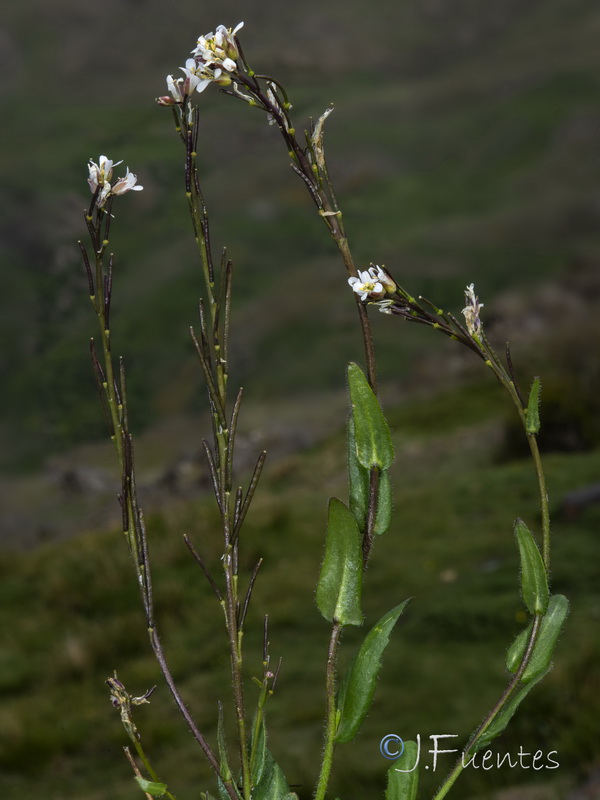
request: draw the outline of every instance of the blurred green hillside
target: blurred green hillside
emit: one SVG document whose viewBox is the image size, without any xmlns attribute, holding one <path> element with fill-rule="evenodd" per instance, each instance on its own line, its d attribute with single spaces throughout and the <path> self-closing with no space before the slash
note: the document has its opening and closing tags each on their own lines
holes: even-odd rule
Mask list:
<svg viewBox="0 0 600 800">
<path fill-rule="evenodd" d="M 299 128 L 334 101 L 325 141 L 355 256 L 359 264 L 383 263 L 410 289 L 458 311 L 464 284 L 474 280 L 481 296 L 531 287 L 559 276 L 568 280 L 575 261 L 597 266 L 600 169 L 598 80 L 600 11 L 593 0 L 485 3 L 408 0 L 403 3 L 315 3 L 208 4 L 113 0 L 99 4 L 29 0 L 5 8 L 3 34 L 4 145 L 0 153 L 2 218 L 0 233 L 2 373 L 0 464 L 5 470 L 35 466 L 43 455 L 103 435 L 85 342 L 95 332 L 75 240 L 85 235 L 81 212 L 88 201 L 86 161 L 102 152 L 126 162 L 146 189 L 120 202 L 111 240 L 117 256 L 114 314 L 115 349 L 127 358 L 132 409 L 138 429 L 166 416 L 198 407 L 198 387 L 187 327 L 195 318 L 200 283 L 182 189 L 182 156 L 168 110 L 155 107 L 153 98 L 164 91 L 164 77 L 183 63 L 198 34 L 222 22 L 246 21 L 242 34 L 247 56 L 255 67 L 280 77 L 290 91 Z M 278 394 L 310 397 L 324 389 L 342 388 L 340 364 L 360 353 L 352 305 L 341 266 L 299 180 L 292 173 L 276 133 L 260 114 L 210 88 L 200 97 L 203 127 L 200 149 L 216 247 L 227 245 L 236 267 L 237 360 L 235 377 L 257 400 Z M 427 361 L 432 337 L 375 319 L 383 383 L 413 382 L 415 364 Z"/>
<path fill-rule="evenodd" d="M 518 512 L 535 531 L 539 529 L 537 494 L 532 467 L 526 460 L 497 465 L 494 456 L 497 405 L 485 384 L 391 412 L 397 459 L 392 471 L 396 515 L 390 532 L 377 540 L 363 591 L 367 626 L 408 595 L 414 598 L 393 635 L 372 709 L 355 743 L 338 747 L 331 798 L 381 798 L 388 764 L 378 752 L 383 735 L 422 736 L 425 750 L 431 733 L 457 734 L 460 747 L 505 687 L 504 652 L 524 622 L 518 587 L 518 558 L 511 528 Z M 87 535 L 20 555 L 6 553 L 0 557 L 0 625 L 4 635 L 0 656 L 0 795 L 14 800 L 132 800 L 139 795 L 122 752 L 126 737 L 103 682 L 114 671 L 134 695 L 158 683 L 150 705 L 139 708 L 134 715 L 156 769 L 180 799 L 193 798 L 212 785 L 207 768 L 170 699 L 149 648 L 136 583 L 121 532 L 115 527 L 111 532 Z M 268 467 L 245 529 L 240 559 L 242 586 L 259 555 L 265 558 L 255 589 L 245 636 L 249 675 L 261 673 L 262 615 L 269 612 L 272 658 L 283 658 L 280 680 L 268 708 L 272 750 L 303 800 L 310 799 L 321 747 L 324 664 L 329 630 L 314 605 L 314 589 L 323 547 L 327 495 L 347 498 L 343 433 L 339 429 L 320 445 Z M 563 493 L 594 478 L 600 468 L 600 452 L 551 456 L 545 460 L 553 513 L 553 591 L 568 594 L 573 608 L 555 654 L 555 669 L 531 694 L 506 733 L 494 745 L 494 753 L 555 752 L 560 769 L 467 770 L 450 796 L 471 800 L 576 800 L 569 792 L 597 769 L 598 691 L 598 507 L 588 507 L 575 516 L 557 513 Z M 187 531 L 216 576 L 219 572 L 218 518 L 214 503 L 205 499 L 148 516 L 157 618 L 173 673 L 202 730 L 214 742 L 217 699 L 229 697 L 226 643 L 216 600 L 180 537 Z M 435 775 L 422 770 L 423 797 L 430 796 L 451 762 L 443 757 Z M 340 658 L 346 664 L 363 634 L 353 630 L 345 634 Z M 435 429 L 445 407 L 445 433 Z M 249 704 L 256 698 L 256 687 L 248 682 Z"/>
<path fill-rule="evenodd" d="M 499 465 L 494 460 L 497 405 L 487 383 L 391 412 L 397 457 L 392 471 L 396 513 L 390 533 L 377 540 L 364 591 L 368 625 L 407 595 L 415 598 L 394 634 L 373 708 L 356 743 L 339 747 L 332 790 L 349 799 L 380 797 L 388 764 L 379 756 L 379 740 L 392 730 L 400 735 L 454 733 L 462 744 L 505 685 L 504 656 L 523 621 L 512 519 L 517 512 L 537 531 L 539 525 L 534 474 L 526 460 Z M 121 751 L 126 738 L 102 681 L 115 670 L 135 695 L 158 683 L 151 705 L 139 709 L 135 716 L 158 771 L 180 798 L 195 797 L 210 778 L 170 700 L 149 650 L 135 581 L 121 533 L 117 531 L 84 536 L 19 556 L 6 554 L 0 558 L 0 623 L 4 633 L 0 661 L 0 790 L 4 798 L 30 799 L 125 800 L 139 795 Z M 308 800 L 321 746 L 323 661 L 327 646 L 327 627 L 314 606 L 314 588 L 322 552 L 327 495 L 346 497 L 343 434 L 338 430 L 320 445 L 268 467 L 241 545 L 243 581 L 259 555 L 266 558 L 254 594 L 246 635 L 250 675 L 260 671 L 262 615 L 269 612 L 272 658 L 284 657 L 281 676 L 269 709 L 272 748 L 303 800 Z M 600 452 L 547 457 L 546 464 L 554 520 L 553 591 L 568 594 L 573 608 L 557 651 L 555 670 L 534 692 L 494 751 L 556 751 L 561 768 L 555 772 L 515 770 L 466 771 L 456 797 L 492 800 L 566 800 L 568 790 L 597 765 L 598 675 L 597 508 L 589 507 L 575 516 L 557 513 L 563 493 L 594 478 L 600 468 Z M 203 729 L 213 741 L 217 698 L 228 697 L 226 644 L 213 595 L 183 544 L 181 534 L 188 531 L 211 568 L 218 574 L 219 549 L 217 512 L 206 499 L 150 515 L 148 519 L 158 619 L 173 672 Z M 360 638 L 360 630 L 345 635 L 341 658 L 346 662 Z M 424 789 L 431 793 L 440 777 L 423 772 Z M 512 794 L 493 794 L 504 787 L 521 787 Z M 446 411 L 444 433 L 435 428 Z"/>
<path fill-rule="evenodd" d="M 118 202 L 111 243 L 117 255 L 112 319 L 114 351 L 124 355 L 155 574 L 157 613 L 174 674 L 212 742 L 217 697 L 228 697 L 227 655 L 211 595 L 180 539 L 188 531 L 212 567 L 219 565 L 214 513 L 196 459 L 206 424 L 206 403 L 189 337 L 201 284 L 183 192 L 182 154 L 169 111 L 153 103 L 202 32 L 245 19 L 242 40 L 250 64 L 281 79 L 291 95 L 299 128 L 334 101 L 324 140 L 353 250 L 359 264 L 384 263 L 405 287 L 459 313 L 465 285 L 474 281 L 494 343 L 513 342 L 514 363 L 525 388 L 535 373 L 543 376 L 542 430 L 554 523 L 553 590 L 569 595 L 573 607 L 550 674 L 497 745 L 500 753 L 529 747 L 561 754 L 557 772 L 470 771 L 453 792 L 464 800 L 574 800 L 598 771 L 598 506 L 567 509 L 564 494 L 598 482 L 600 466 L 600 269 L 600 48 L 600 8 L 593 0 L 344 2 L 274 3 L 106 0 L 102 4 L 27 0 L 4 9 L 0 38 L 4 113 L 1 164 L 0 423 L 0 796 L 9 800 L 125 800 L 139 795 L 121 751 L 126 739 L 102 681 L 115 670 L 134 695 L 159 682 L 151 703 L 136 718 L 159 772 L 182 800 L 209 786 L 206 769 L 169 699 L 149 652 L 140 605 L 118 520 L 114 463 L 89 365 L 88 338 L 96 334 L 76 242 L 86 234 L 82 212 L 89 201 L 86 161 L 103 153 L 128 165 L 145 189 Z M 345 362 L 363 357 L 352 298 L 341 264 L 274 131 L 260 114 L 210 88 L 203 94 L 200 156 L 217 252 L 224 243 L 235 263 L 232 384 L 247 391 L 240 420 L 239 470 L 245 476 L 258 449 L 270 450 L 265 474 L 250 516 L 242 555 L 244 574 L 265 556 L 249 619 L 250 672 L 260 671 L 261 618 L 270 612 L 272 657 L 284 659 L 278 690 L 270 703 L 271 747 L 303 800 L 309 800 L 321 746 L 323 665 L 328 633 L 314 606 L 313 593 L 322 552 L 327 496 L 345 497 Z M 512 523 L 517 513 L 538 531 L 536 485 L 498 388 L 467 355 L 430 331 L 373 313 L 382 395 L 397 447 L 394 527 L 377 543 L 367 577 L 367 623 L 410 594 L 415 598 L 393 637 L 373 709 L 357 742 L 341 749 L 331 790 L 346 800 L 381 797 L 386 767 L 378 748 L 383 734 L 457 733 L 462 744 L 505 686 L 504 654 L 522 624 Z M 432 793 L 441 773 L 423 776 L 425 791 Z M 361 636 L 348 634 L 343 660 Z"/>
</svg>

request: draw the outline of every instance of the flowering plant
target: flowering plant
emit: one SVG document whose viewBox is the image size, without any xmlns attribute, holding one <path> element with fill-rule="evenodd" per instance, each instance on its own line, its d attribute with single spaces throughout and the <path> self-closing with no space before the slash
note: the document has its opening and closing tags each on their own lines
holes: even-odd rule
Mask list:
<svg viewBox="0 0 600 800">
<path fill-rule="evenodd" d="M 107 256 L 114 198 L 141 188 L 132 172 L 111 184 L 115 163 L 104 155 L 88 164 L 92 200 L 86 218 L 93 256 L 81 245 L 92 304 L 99 321 L 101 356 L 92 342 L 92 361 L 122 475 L 121 503 L 123 524 L 141 593 L 151 645 L 174 700 L 214 773 L 218 797 L 239 800 L 292 800 L 297 797 L 268 748 L 265 708 L 275 689 L 280 666 L 272 665 L 267 617 L 264 621 L 263 674 L 258 679 L 253 714 L 249 714 L 243 641 L 249 606 L 262 559 L 247 576 L 239 569 L 244 523 L 256 492 L 266 453 L 258 454 L 253 475 L 245 490 L 234 481 L 233 455 L 242 390 L 231 397 L 229 383 L 229 346 L 233 267 L 225 253 L 217 262 L 210 243 L 208 214 L 196 161 L 199 115 L 193 98 L 214 82 L 225 93 L 263 111 L 281 133 L 295 173 L 300 177 L 340 254 L 354 298 L 365 351 L 366 373 L 353 363 L 348 366 L 350 409 L 347 434 L 349 502 L 330 499 L 323 557 L 316 592 L 317 609 L 331 627 L 324 674 L 324 744 L 314 792 L 316 800 L 327 796 L 335 749 L 355 738 L 371 705 L 384 653 L 395 625 L 411 599 L 401 599 L 370 628 L 343 674 L 338 659 L 343 629 L 363 625 L 363 579 L 376 537 L 389 532 L 392 520 L 392 491 L 389 471 L 394 459 L 392 436 L 377 396 L 376 363 L 368 311 L 370 305 L 389 315 L 428 326 L 467 347 L 489 368 L 514 404 L 530 449 L 538 485 L 542 520 L 541 547 L 522 520 L 516 519 L 515 534 L 521 562 L 520 587 L 529 622 L 508 650 L 506 689 L 467 742 L 461 758 L 435 793 L 434 800 L 443 800 L 464 769 L 464 756 L 473 756 L 502 732 L 525 697 L 550 669 L 552 653 L 568 610 L 566 598 L 549 593 L 550 529 L 545 480 L 538 448 L 540 382 L 536 377 L 526 398 L 516 382 L 508 346 L 504 360 L 495 353 L 487 337 L 473 283 L 465 291 L 464 321 L 402 288 L 384 266 L 356 269 L 323 150 L 324 124 L 332 109 L 310 124 L 301 143 L 290 114 L 292 106 L 280 81 L 249 68 L 237 35 L 243 24 L 200 36 L 179 77 L 167 76 L 169 94 L 158 98 L 159 105 L 172 108 L 176 133 L 183 147 L 185 190 L 204 277 L 204 294 L 197 331 L 191 332 L 205 382 L 212 423 L 212 443 L 203 442 L 221 526 L 222 548 L 219 571 L 207 564 L 194 543 L 185 536 L 187 546 L 209 583 L 223 617 L 228 644 L 237 742 L 235 757 L 226 745 L 222 706 L 219 717 L 216 747 L 208 741 L 183 699 L 168 664 L 155 619 L 148 540 L 136 488 L 133 440 L 129 427 L 124 365 L 113 361 L 110 340 L 110 310 L 113 281 L 113 256 Z M 154 770 L 132 717 L 134 706 L 148 702 L 149 692 L 133 698 L 116 675 L 108 679 L 112 699 L 139 759 L 128 753 L 138 784 L 148 797 L 175 797 Z M 388 770 L 386 800 L 414 800 L 418 790 L 418 771 L 402 767 L 414 759 L 416 742 L 405 742 L 402 758 Z M 215 796 L 207 791 L 200 794 L 207 800 Z"/>
</svg>

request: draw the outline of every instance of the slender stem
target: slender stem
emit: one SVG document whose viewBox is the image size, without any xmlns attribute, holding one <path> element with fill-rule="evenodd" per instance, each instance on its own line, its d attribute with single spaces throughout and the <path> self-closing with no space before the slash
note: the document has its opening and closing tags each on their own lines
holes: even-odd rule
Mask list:
<svg viewBox="0 0 600 800">
<path fill-rule="evenodd" d="M 442 800 L 447 794 L 462 772 L 466 767 L 465 758 L 469 753 L 477 751 L 476 744 L 518 689 L 521 678 L 530 660 L 538 636 L 541 623 L 541 615 L 535 615 L 526 650 L 517 671 L 495 705 L 475 732 L 470 741 L 446 779 L 431 800 Z"/>
<path fill-rule="evenodd" d="M 111 279 L 105 279 L 103 258 L 108 244 L 108 225 L 110 217 L 109 207 L 103 212 L 98 210 L 95 225 L 90 214 L 86 218 L 95 254 L 95 285 L 92 300 L 99 324 L 103 355 L 105 377 L 103 385 L 112 427 L 112 435 L 122 476 L 122 490 L 123 520 L 139 583 L 146 616 L 151 645 L 164 677 L 179 710 L 217 776 L 221 776 L 219 764 L 210 746 L 202 735 L 176 687 L 161 644 L 153 617 L 152 590 L 146 532 L 142 513 L 137 501 L 132 443 L 132 437 L 128 430 L 123 368 L 121 371 L 121 398 L 117 389 L 107 318 L 110 305 Z M 234 786 L 223 781 L 226 791 L 232 800 L 239 800 Z M 102 230 L 104 223 L 104 237 Z"/>
<path fill-rule="evenodd" d="M 343 226 L 342 213 L 338 206 L 329 176 L 325 169 L 325 183 L 321 178 L 318 165 L 310 163 L 307 153 L 298 143 L 294 129 L 291 125 L 287 107 L 282 110 L 277 101 L 273 102 L 260 88 L 257 78 L 254 74 L 250 77 L 240 76 L 240 81 L 254 96 L 260 105 L 271 113 L 288 147 L 288 152 L 295 162 L 291 165 L 303 180 L 340 253 L 348 275 L 356 277 L 357 271 Z M 327 661 L 326 682 L 327 707 L 326 711 L 325 742 L 320 773 L 315 796 L 315 800 L 324 800 L 332 764 L 336 723 L 335 682 L 337 655 L 341 630 L 340 624 L 335 621 L 332 630 Z M 372 333 L 367 310 L 359 299 L 355 297 L 365 352 L 368 380 L 373 392 L 377 394 L 376 364 Z M 377 508 L 379 470 L 371 470 L 369 511 L 363 537 L 363 563 L 366 567 L 373 540 L 373 531 Z"/>
<path fill-rule="evenodd" d="M 231 504 L 233 446 L 236 420 L 241 399 L 240 395 L 234 406 L 231 429 L 227 423 L 227 342 L 231 285 L 231 265 L 222 258 L 221 265 L 222 291 L 216 296 L 207 212 L 196 168 L 197 111 L 187 125 L 185 138 L 186 150 L 186 193 L 204 275 L 210 318 L 210 324 L 204 317 L 201 304 L 201 338 L 193 340 L 203 369 L 211 404 L 214 438 L 214 464 L 211 459 L 211 471 L 216 500 L 220 511 L 223 534 L 224 550 L 222 561 L 225 580 L 225 593 L 223 604 L 229 644 L 232 684 L 238 733 L 238 743 L 242 777 L 242 789 L 244 800 L 250 800 L 251 794 L 250 758 L 248 753 L 242 668 L 243 664 L 242 633 L 238 612 L 239 604 L 237 568 L 233 531 L 234 525 Z M 184 107 L 181 112 L 183 129 L 183 119 L 188 110 Z"/>
<path fill-rule="evenodd" d="M 300 145 L 296 137 L 294 128 L 289 126 L 289 119 L 285 110 L 285 116 L 277 102 L 273 103 L 261 89 L 255 76 L 247 77 L 239 75 L 240 82 L 252 93 L 262 107 L 268 110 L 277 124 L 294 162 L 295 169 L 303 179 L 313 199 L 339 250 L 349 276 L 356 276 L 357 272 L 348 243 L 343 224 L 342 215 L 333 192 L 324 188 L 332 185 L 328 175 L 324 186 L 316 175 L 304 149 Z M 376 374 L 374 348 L 371 330 L 367 312 L 363 304 L 357 298 L 357 307 L 365 351 L 368 379 L 372 389 L 376 394 Z"/>
<path fill-rule="evenodd" d="M 244 696 L 242 677 L 242 665 L 243 661 L 242 646 L 242 633 L 238 626 L 237 615 L 238 600 L 237 593 L 237 576 L 233 574 L 232 559 L 233 546 L 229 545 L 223 559 L 224 571 L 226 583 L 226 618 L 229 641 L 232 682 L 237 721 L 239 753 L 242 770 L 242 792 L 245 800 L 250 800 L 251 794 L 251 784 L 250 761 L 248 751 Z"/>
<path fill-rule="evenodd" d="M 134 740 L 135 749 L 151 777 L 153 781 L 158 781 L 156 774 L 152 768 L 146 757 L 139 741 Z M 142 779 L 143 777 L 139 769 L 135 760 L 128 747 L 124 747 L 124 751 L 136 777 Z M 176 800 L 175 796 L 167 789 L 163 795 L 171 800 Z M 145 792 L 146 798 L 151 798 L 151 795 Z"/>
<path fill-rule="evenodd" d="M 535 434 L 529 433 L 526 426 L 526 414 L 520 394 L 512 376 L 512 364 L 508 361 L 508 373 L 504 368 L 488 342 L 484 339 L 488 358 L 485 362 L 494 372 L 500 383 L 504 386 L 514 403 L 523 426 L 533 459 L 539 490 L 542 520 L 543 540 L 543 559 L 547 575 L 549 573 L 550 557 L 550 523 L 547 491 L 543 467 Z M 539 633 L 541 622 L 541 615 L 535 615 L 526 650 L 516 673 L 492 710 L 491 710 L 473 736 L 468 746 L 432 800 L 443 800 L 466 766 L 464 762 L 465 756 L 476 750 L 477 742 L 519 688 L 521 678 L 531 658 Z"/>
<path fill-rule="evenodd" d="M 377 385 L 375 355 L 374 346 L 370 323 L 366 307 L 355 294 L 355 300 L 361 328 L 367 368 L 367 375 L 369 383 L 374 393 L 377 394 Z M 332 231 L 332 235 L 337 245 L 349 276 L 355 276 L 357 272 L 348 243 L 346 236 L 336 228 Z"/>
<path fill-rule="evenodd" d="M 363 563 L 366 568 L 372 546 L 374 535 L 374 530 L 378 505 L 378 494 L 380 479 L 380 472 L 376 467 L 369 472 L 369 495 L 367 516 L 363 538 Z"/>
<path fill-rule="evenodd" d="M 135 739 L 133 742 L 138 755 L 145 767 L 152 780 L 156 782 L 160 782 L 157 774 L 153 768 L 146 755 L 139 740 Z M 175 795 L 167 788 L 163 796 L 172 800 L 176 800 Z"/>
<path fill-rule="evenodd" d="M 274 680 L 274 674 L 269 672 L 269 657 L 267 652 L 268 648 L 267 631 L 267 617 L 265 617 L 265 627 L 263 663 L 263 678 L 260 684 L 260 690 L 257 702 L 256 712 L 253 723 L 252 736 L 252 744 L 250 758 L 250 769 L 254 771 L 255 764 L 258 753 L 258 748 L 261 728 L 264 724 L 264 709 L 269 696 L 272 694 L 272 689 L 269 689 L 269 682 Z"/>
<path fill-rule="evenodd" d="M 202 735 L 180 695 L 168 666 L 164 653 L 156 628 L 149 628 L 149 634 L 152 647 L 171 693 L 180 712 L 186 721 L 191 732 L 203 751 L 209 763 L 217 775 L 221 775 L 219 764 L 214 753 Z M 233 786 L 225 786 L 232 800 L 237 800 L 237 795 Z"/>
<path fill-rule="evenodd" d="M 92 299 L 99 325 L 105 377 L 102 387 L 105 395 L 112 428 L 111 438 L 114 444 L 123 479 L 124 491 L 122 502 L 124 506 L 124 518 L 128 523 L 125 533 L 128 540 L 128 544 L 138 571 L 140 567 L 140 544 L 135 534 L 135 523 L 136 513 L 129 488 L 131 477 L 128 473 L 125 441 L 127 433 L 124 424 L 124 409 L 122 401 L 117 392 L 111 344 L 110 330 L 108 326 L 107 313 L 110 307 L 110 295 L 112 288 L 112 254 L 110 258 L 110 280 L 106 280 L 104 268 L 104 255 L 109 243 L 107 236 L 108 218 L 105 225 L 104 236 L 102 229 L 105 218 L 110 216 L 110 210 L 97 210 L 95 223 L 88 217 L 88 225 L 95 254 L 95 291 Z"/>
<path fill-rule="evenodd" d="M 537 479 L 542 523 L 542 556 L 547 575 L 549 575 L 550 567 L 550 519 L 548 495 L 544 471 L 536 435 L 527 431 L 526 422 L 526 410 L 523 406 L 518 390 L 514 382 L 499 364 L 489 360 L 485 362 L 492 368 L 498 379 L 507 390 L 518 412 L 529 446 Z"/>
<path fill-rule="evenodd" d="M 326 793 L 332 766 L 335 743 L 335 735 L 337 722 L 336 695 L 336 672 L 337 656 L 342 627 L 339 622 L 334 621 L 332 628 L 328 652 L 326 671 L 326 709 L 325 732 L 325 742 L 320 774 L 315 794 L 315 800 L 324 800 Z"/>
<path fill-rule="evenodd" d="M 548 496 L 544 472 L 536 436 L 535 434 L 527 434 L 528 441 L 533 459 L 538 482 L 541 506 L 542 526 L 542 552 L 544 564 L 547 574 L 549 574 L 550 568 L 550 521 Z"/>
</svg>

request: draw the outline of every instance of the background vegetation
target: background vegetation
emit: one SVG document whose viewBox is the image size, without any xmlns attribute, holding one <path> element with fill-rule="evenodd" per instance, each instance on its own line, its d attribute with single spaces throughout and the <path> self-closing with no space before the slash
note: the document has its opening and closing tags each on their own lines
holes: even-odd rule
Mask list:
<svg viewBox="0 0 600 800">
<path fill-rule="evenodd" d="M 119 749 L 125 739 L 101 681 L 115 669 L 133 692 L 157 681 L 123 544 L 116 532 L 115 478 L 85 344 L 94 330 L 75 242 L 83 233 L 86 161 L 103 153 L 126 160 L 146 190 L 122 202 L 112 242 L 118 254 L 113 329 L 129 369 L 130 403 L 141 438 L 140 465 L 151 521 L 158 603 L 176 671 L 204 726 L 211 727 L 226 657 L 206 590 L 179 536 L 191 530 L 209 556 L 212 513 L 204 498 L 190 499 L 205 478 L 195 456 L 205 431 L 199 377 L 188 337 L 200 284 L 182 193 L 181 157 L 168 112 L 152 104 L 201 31 L 245 19 L 244 47 L 251 62 L 282 79 L 291 93 L 299 122 L 335 101 L 326 144 L 356 256 L 384 264 L 406 287 L 459 311 L 463 285 L 475 280 L 491 333 L 501 346 L 509 335 L 525 381 L 534 373 L 544 376 L 549 483 L 558 513 L 563 493 L 598 481 L 598 350 L 600 172 L 598 80 L 600 12 L 592 0 L 485 3 L 425 1 L 365 3 L 209 3 L 108 0 L 101 5 L 29 0 L 6 9 L 0 35 L 4 104 L 0 235 L 2 376 L 0 447 L 1 536 L 0 755 L 2 796 L 119 800 L 136 794 Z M 304 798 L 320 746 L 322 657 L 327 641 L 311 597 L 322 549 L 326 497 L 343 489 L 344 362 L 361 357 L 352 302 L 335 254 L 273 132 L 259 115 L 208 90 L 202 98 L 205 189 L 212 211 L 215 242 L 227 244 L 236 266 L 236 375 L 248 394 L 240 461 L 267 443 L 271 461 L 249 531 L 247 558 L 267 557 L 254 613 L 271 612 L 273 653 L 285 656 L 282 677 L 271 711 L 272 747 Z M 518 627 L 512 518 L 518 513 L 535 525 L 535 488 L 496 387 L 474 374 L 470 360 L 426 331 L 380 317 L 375 321 L 384 394 L 397 439 L 395 527 L 378 546 L 370 572 L 370 620 L 410 593 L 416 597 L 391 648 L 374 708 L 359 741 L 341 751 L 335 789 L 344 797 L 380 796 L 384 769 L 377 743 L 387 732 L 469 732 L 503 684 L 503 651 Z M 534 694 L 501 745 L 513 752 L 521 744 L 560 751 L 561 769 L 553 773 L 473 773 L 464 777 L 463 796 L 489 796 L 506 785 L 534 781 L 518 797 L 564 797 L 595 768 L 598 707 L 597 507 L 555 521 L 554 589 L 569 595 L 574 605 L 551 677 Z M 147 742 L 182 798 L 198 790 L 204 770 L 161 686 L 140 720 Z"/>
</svg>

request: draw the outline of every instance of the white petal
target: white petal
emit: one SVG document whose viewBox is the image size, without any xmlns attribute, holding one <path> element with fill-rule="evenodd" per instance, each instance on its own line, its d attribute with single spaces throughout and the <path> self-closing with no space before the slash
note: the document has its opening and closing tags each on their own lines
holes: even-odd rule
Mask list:
<svg viewBox="0 0 600 800">
<path fill-rule="evenodd" d="M 210 79 L 204 79 L 199 81 L 198 85 L 196 86 L 196 90 L 199 94 L 200 93 L 206 88 L 211 81 Z"/>
</svg>

